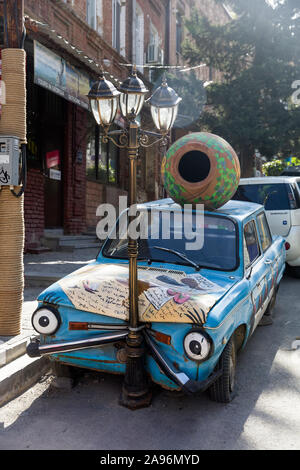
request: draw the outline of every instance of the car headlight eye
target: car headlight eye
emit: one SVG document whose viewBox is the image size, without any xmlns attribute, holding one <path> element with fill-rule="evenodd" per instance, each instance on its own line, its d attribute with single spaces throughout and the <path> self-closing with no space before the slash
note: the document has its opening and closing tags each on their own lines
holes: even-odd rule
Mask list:
<svg viewBox="0 0 300 470">
<path fill-rule="evenodd" d="M 35 330 L 39 333 L 45 335 L 51 335 L 55 333 L 58 329 L 60 325 L 61 321 L 58 313 L 55 309 L 45 308 L 43 307 L 35 311 L 32 317 L 32 324 Z"/>
<path fill-rule="evenodd" d="M 195 331 L 196 332 L 191 332 L 186 335 L 184 339 L 184 349 L 188 357 L 193 360 L 198 361 L 202 361 L 208 357 L 211 349 L 211 342 L 208 337 L 208 336 L 201 332 Z"/>
</svg>

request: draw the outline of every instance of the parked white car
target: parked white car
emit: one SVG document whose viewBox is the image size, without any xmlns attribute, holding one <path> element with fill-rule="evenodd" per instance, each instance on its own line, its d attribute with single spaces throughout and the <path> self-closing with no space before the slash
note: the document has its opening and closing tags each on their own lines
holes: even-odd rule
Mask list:
<svg viewBox="0 0 300 470">
<path fill-rule="evenodd" d="M 300 278 L 300 177 L 280 176 L 274 176 L 272 177 L 264 177 L 242 178 L 237 191 L 233 199 L 258 203 L 264 205 L 268 221 L 271 231 L 274 235 L 280 235 L 285 239 L 286 255 L 286 262 L 291 273 L 296 277 Z"/>
</svg>

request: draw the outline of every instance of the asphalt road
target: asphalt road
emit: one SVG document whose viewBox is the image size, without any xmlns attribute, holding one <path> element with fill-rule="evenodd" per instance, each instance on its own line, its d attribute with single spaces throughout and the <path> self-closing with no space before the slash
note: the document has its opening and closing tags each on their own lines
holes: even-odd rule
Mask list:
<svg viewBox="0 0 300 470">
<path fill-rule="evenodd" d="M 258 328 L 238 358 L 237 381 L 237 396 L 229 405 L 212 403 L 206 394 L 196 397 L 178 396 L 156 388 L 152 404 L 149 408 L 132 412 L 117 405 L 122 382 L 121 377 L 88 373 L 82 377 L 77 386 L 71 389 L 55 389 L 51 383 L 52 377 L 46 378 L 22 395 L 0 409 L 0 449 L 19 449 L 112 450 L 116 449 L 129 450 L 133 449 L 152 450 L 180 450 L 225 449 L 239 450 L 300 449 L 300 349 L 291 351 L 291 344 L 300 334 L 300 280 L 285 277 L 282 282 L 277 300 L 273 325 Z"/>
</svg>

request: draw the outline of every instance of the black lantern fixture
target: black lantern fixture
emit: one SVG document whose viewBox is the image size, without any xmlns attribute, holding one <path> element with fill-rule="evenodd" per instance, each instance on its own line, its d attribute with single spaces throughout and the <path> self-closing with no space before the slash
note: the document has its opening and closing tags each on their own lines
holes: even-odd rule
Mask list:
<svg viewBox="0 0 300 470">
<path fill-rule="evenodd" d="M 167 86 L 166 79 L 149 100 L 151 111 L 155 125 L 159 132 L 154 132 L 141 129 L 136 119 L 142 109 L 148 89 L 137 75 L 136 67 L 134 66 L 131 74 L 120 86 L 118 91 L 111 82 L 107 81 L 101 72 L 99 81 L 94 84 L 88 95 L 95 120 L 105 130 L 101 137 L 103 142 L 112 141 L 116 146 L 127 150 L 129 163 L 129 179 L 128 202 L 129 208 L 136 205 L 137 201 L 136 192 L 136 172 L 138 155 L 140 147 L 150 147 L 159 142 L 166 146 L 169 138 L 168 134 L 176 118 L 178 105 L 181 100 L 173 89 Z M 126 340 L 126 368 L 121 397 L 119 403 L 131 409 L 148 406 L 151 402 L 151 393 L 144 360 L 146 346 L 143 331 L 144 325 L 140 325 L 138 303 L 138 241 L 128 233 L 129 285 L 129 310 L 128 333 Z M 124 129 L 109 131 L 109 127 L 113 123 L 118 107 L 118 103 L 126 124 Z M 134 216 L 129 215 L 129 225 Z"/>
</svg>

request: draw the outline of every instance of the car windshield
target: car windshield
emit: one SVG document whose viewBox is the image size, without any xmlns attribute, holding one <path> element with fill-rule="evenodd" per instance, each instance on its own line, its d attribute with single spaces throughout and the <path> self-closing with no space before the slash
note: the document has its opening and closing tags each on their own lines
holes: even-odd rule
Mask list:
<svg viewBox="0 0 300 470">
<path fill-rule="evenodd" d="M 243 201 L 247 201 L 256 203 L 260 204 L 264 206 L 266 210 L 290 210 L 290 204 L 288 195 L 287 186 L 285 183 L 277 183 L 275 184 L 247 184 L 239 185 L 238 189 L 233 198 L 233 199 Z"/>
<path fill-rule="evenodd" d="M 143 223 L 141 223 L 143 235 L 138 236 L 139 255 L 137 259 L 146 261 L 150 263 L 154 261 L 159 262 L 193 266 L 198 269 L 205 268 L 227 271 L 235 270 L 238 266 L 237 245 L 237 232 L 235 223 L 230 219 L 224 216 L 202 215 L 200 222 L 194 211 L 185 219 L 180 211 L 176 212 L 156 210 L 155 218 L 152 212 L 146 210 L 142 213 Z M 128 259 L 127 248 L 127 239 L 128 233 L 126 221 L 128 213 L 124 213 L 117 224 L 116 229 L 105 243 L 102 252 L 104 257 L 123 259 Z"/>
</svg>

